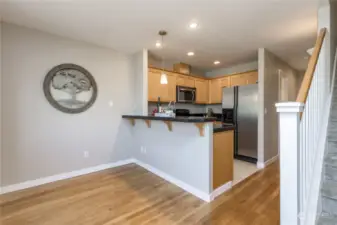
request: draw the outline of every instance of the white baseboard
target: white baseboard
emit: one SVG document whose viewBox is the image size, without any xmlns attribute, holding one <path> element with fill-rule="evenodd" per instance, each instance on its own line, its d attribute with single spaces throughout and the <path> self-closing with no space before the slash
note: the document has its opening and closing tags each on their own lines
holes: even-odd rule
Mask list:
<svg viewBox="0 0 337 225">
<path fill-rule="evenodd" d="M 95 172 L 101 171 L 107 169 L 116 167 L 132 163 L 135 161 L 132 159 L 128 159 L 126 160 L 119 161 L 112 163 L 104 164 L 92 167 L 79 170 L 66 173 L 59 174 L 51 176 L 28 181 L 21 183 L 16 184 L 2 187 L 0 193 L 1 194 L 3 194 L 20 190 L 37 186 L 58 181 L 75 177 Z"/>
<path fill-rule="evenodd" d="M 142 162 L 136 159 L 135 159 L 134 163 L 153 173 L 171 183 L 179 187 L 195 196 L 207 202 L 209 202 L 213 199 L 211 199 L 211 194 L 201 191 L 182 181 L 176 178 L 175 178 L 168 174 L 162 171 L 157 169 L 150 165 Z"/>
<path fill-rule="evenodd" d="M 257 168 L 259 169 L 263 169 L 274 162 L 278 160 L 279 156 L 280 155 L 278 155 L 274 156 L 274 157 L 270 159 L 265 162 L 257 162 Z"/>
<path fill-rule="evenodd" d="M 230 181 L 214 190 L 211 194 L 210 197 L 211 201 L 212 201 L 217 197 L 223 193 L 231 189 L 232 187 L 232 181 Z"/>
<path fill-rule="evenodd" d="M 162 171 L 157 169 L 150 165 L 142 162 L 136 159 L 129 159 L 125 160 L 112 163 L 104 164 L 67 173 L 64 173 L 38 179 L 12 185 L 6 186 L 1 188 L 0 193 L 1 194 L 17 191 L 33 187 L 39 186 L 45 184 L 67 179 L 100 171 L 107 169 L 121 166 L 129 164 L 134 163 L 153 173 L 171 183 L 179 187 L 204 201 L 209 202 L 213 201 L 215 198 L 231 188 L 232 186 L 232 181 L 227 183 L 213 191 L 211 194 L 204 192 L 176 178 Z"/>
</svg>

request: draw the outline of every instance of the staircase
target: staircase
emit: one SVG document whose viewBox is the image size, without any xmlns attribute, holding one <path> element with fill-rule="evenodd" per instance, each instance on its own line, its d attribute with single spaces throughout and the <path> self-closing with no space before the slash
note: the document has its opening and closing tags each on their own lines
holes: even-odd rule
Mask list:
<svg viewBox="0 0 337 225">
<path fill-rule="evenodd" d="M 334 87 L 332 103 L 328 128 L 328 136 L 324 160 L 324 164 L 321 188 L 321 196 L 322 212 L 318 216 L 317 225 L 337 225 L 337 86 L 335 83 Z"/>
<path fill-rule="evenodd" d="M 279 141 L 280 163 L 280 225 L 337 225 L 337 82 L 336 75 L 337 53 L 334 60 L 331 59 L 330 44 L 329 36 L 326 36 L 328 29 L 322 28 L 319 33 L 315 46 L 302 82 L 301 87 L 295 102 L 284 102 L 276 104 L 277 110 L 279 114 Z M 334 67 L 331 80 L 331 67 L 330 62 Z"/>
</svg>

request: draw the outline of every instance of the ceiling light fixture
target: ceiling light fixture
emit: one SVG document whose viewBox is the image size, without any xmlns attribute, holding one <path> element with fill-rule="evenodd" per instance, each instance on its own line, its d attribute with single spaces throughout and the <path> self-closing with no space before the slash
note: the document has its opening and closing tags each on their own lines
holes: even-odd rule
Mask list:
<svg viewBox="0 0 337 225">
<path fill-rule="evenodd" d="M 162 45 L 160 41 L 157 41 L 155 45 L 156 45 L 157 48 L 160 48 Z"/>
<path fill-rule="evenodd" d="M 214 61 L 215 66 L 216 65 L 220 64 L 220 61 Z"/>
<path fill-rule="evenodd" d="M 162 69 L 160 81 L 161 84 L 168 84 L 168 81 L 166 73 L 164 71 L 164 64 L 165 62 L 164 55 L 162 52 Z M 161 45 L 164 46 L 164 36 L 168 35 L 166 34 L 168 33 L 164 30 L 160 30 L 162 31 L 159 31 L 159 35 L 161 36 Z"/>
<path fill-rule="evenodd" d="M 194 52 L 188 52 L 187 55 L 190 56 L 194 56 Z"/>
<path fill-rule="evenodd" d="M 198 26 L 199 25 L 195 22 L 193 22 L 189 24 L 189 28 L 194 29 L 196 29 Z"/>
</svg>

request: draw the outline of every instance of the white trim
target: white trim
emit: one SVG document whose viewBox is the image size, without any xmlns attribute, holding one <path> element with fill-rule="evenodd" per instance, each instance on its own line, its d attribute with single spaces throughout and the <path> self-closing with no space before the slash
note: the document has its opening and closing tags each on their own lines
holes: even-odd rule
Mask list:
<svg viewBox="0 0 337 225">
<path fill-rule="evenodd" d="M 279 156 L 280 155 L 278 155 L 274 156 L 274 157 L 270 159 L 265 162 L 257 162 L 257 168 L 259 169 L 263 169 L 274 162 L 278 160 Z"/>
<path fill-rule="evenodd" d="M 210 200 L 212 201 L 217 197 L 227 191 L 231 189 L 232 187 L 232 181 L 228 182 L 214 190 L 211 194 L 210 196 Z"/>
<path fill-rule="evenodd" d="M 168 174 L 162 171 L 157 169 L 150 165 L 142 162 L 136 159 L 135 158 L 135 163 L 140 166 L 151 172 L 156 175 L 175 185 L 190 193 L 199 198 L 207 202 L 210 202 L 211 200 L 211 194 L 209 194 L 200 190 L 196 189 L 196 188 L 176 178 L 175 178 Z"/>
<path fill-rule="evenodd" d="M 279 103 L 276 103 L 275 105 L 277 109 L 277 112 L 303 112 L 304 108 L 304 104 L 303 103 L 295 102 L 283 102 Z"/>
<path fill-rule="evenodd" d="M 92 167 L 74 171 L 66 173 L 59 174 L 51 176 L 28 181 L 20 183 L 2 187 L 1 190 L 0 194 L 3 194 L 20 190 L 37 186 L 58 181 L 75 177 L 100 171 L 111 168 L 122 166 L 127 164 L 134 163 L 134 159 L 128 159 L 126 160 L 119 161 L 112 163 L 104 164 Z"/>
<path fill-rule="evenodd" d="M 17 191 L 50 183 L 67 179 L 100 171 L 129 164 L 134 163 L 142 167 L 152 173 L 179 187 L 206 202 L 210 202 L 214 200 L 218 196 L 232 188 L 232 181 L 229 182 L 219 187 L 210 194 L 202 191 L 162 171 L 157 169 L 150 165 L 142 162 L 136 159 L 129 159 L 112 163 L 104 164 L 97 166 L 74 171 L 68 173 L 64 173 L 47 177 L 16 184 L 3 187 L 0 193 L 1 194 Z"/>
</svg>

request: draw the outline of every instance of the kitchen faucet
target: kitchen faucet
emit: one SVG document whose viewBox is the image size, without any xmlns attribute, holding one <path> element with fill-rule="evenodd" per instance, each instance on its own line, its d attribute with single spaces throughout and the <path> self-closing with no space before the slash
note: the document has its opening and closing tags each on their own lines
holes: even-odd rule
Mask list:
<svg viewBox="0 0 337 225">
<path fill-rule="evenodd" d="M 173 112 L 175 108 L 175 101 L 170 101 L 168 105 L 168 109 L 172 110 Z M 172 108 L 172 104 L 173 102 L 173 106 Z"/>
</svg>

